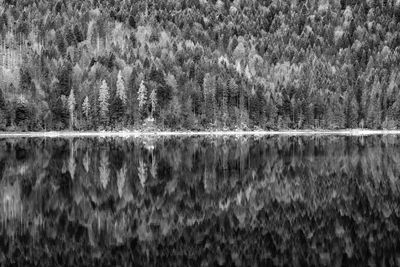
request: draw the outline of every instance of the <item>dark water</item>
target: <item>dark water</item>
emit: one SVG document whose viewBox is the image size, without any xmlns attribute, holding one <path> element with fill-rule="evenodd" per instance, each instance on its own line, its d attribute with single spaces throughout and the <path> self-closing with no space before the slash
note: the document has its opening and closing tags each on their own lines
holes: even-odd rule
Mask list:
<svg viewBox="0 0 400 267">
<path fill-rule="evenodd" d="M 322 136 L 318 137 L 210 138 L 201 137 L 146 139 L 0 139 L 0 217 L 0 265 L 83 266 L 204 266 L 227 265 L 252 266 L 400 266 L 400 179 L 400 137 L 393 136 L 349 137 Z"/>
</svg>

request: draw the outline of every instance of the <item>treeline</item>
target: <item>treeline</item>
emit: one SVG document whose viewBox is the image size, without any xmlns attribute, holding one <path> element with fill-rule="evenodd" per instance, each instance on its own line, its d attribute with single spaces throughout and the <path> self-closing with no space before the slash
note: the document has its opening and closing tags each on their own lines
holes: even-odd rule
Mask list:
<svg viewBox="0 0 400 267">
<path fill-rule="evenodd" d="M 0 9 L 0 88 L 0 129 L 5 130 L 73 130 L 139 128 L 150 123 L 161 129 L 214 129 L 350 128 L 361 127 L 376 128 L 398 128 L 400 124 L 400 70 L 400 2 L 392 0 L 374 0 L 364 1 L 340 0 L 276 1 L 229 0 L 135 1 L 131 0 L 83 1 L 28 1 L 5 0 Z"/>
</svg>

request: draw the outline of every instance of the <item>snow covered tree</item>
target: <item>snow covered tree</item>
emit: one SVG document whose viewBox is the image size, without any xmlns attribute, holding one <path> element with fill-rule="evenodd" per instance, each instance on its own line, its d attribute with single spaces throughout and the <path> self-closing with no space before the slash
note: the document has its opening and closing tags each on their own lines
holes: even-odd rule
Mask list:
<svg viewBox="0 0 400 267">
<path fill-rule="evenodd" d="M 155 109 L 156 109 L 157 103 L 157 96 L 156 89 L 153 89 L 150 95 L 151 105 L 151 118 L 153 118 Z"/>
<path fill-rule="evenodd" d="M 85 128 L 89 129 L 91 121 L 90 120 L 91 108 L 88 96 L 86 96 L 82 104 L 82 109 L 83 121 L 85 125 Z"/>
<path fill-rule="evenodd" d="M 142 81 L 139 88 L 138 95 L 139 106 L 139 110 L 143 118 L 145 115 L 145 108 L 147 100 L 147 89 L 145 85 L 143 79 Z"/>
<path fill-rule="evenodd" d="M 126 105 L 127 98 L 126 96 L 126 92 L 124 82 L 123 80 L 121 71 L 119 71 L 117 79 L 117 87 L 116 96 L 121 100 L 124 105 Z"/>
<path fill-rule="evenodd" d="M 90 105 L 89 101 L 88 96 L 86 96 L 83 102 L 82 107 L 83 114 L 85 118 L 85 119 L 89 119 L 90 111 Z"/>
<path fill-rule="evenodd" d="M 99 111 L 100 119 L 103 125 L 103 126 L 107 126 L 109 109 L 109 88 L 105 80 L 103 80 L 102 84 L 99 91 L 99 99 L 98 97 L 99 103 Z"/>
<path fill-rule="evenodd" d="M 70 116 L 70 127 L 71 131 L 73 129 L 74 121 L 74 113 L 76 102 L 73 89 L 71 89 L 70 94 L 68 98 L 68 105 Z"/>
</svg>

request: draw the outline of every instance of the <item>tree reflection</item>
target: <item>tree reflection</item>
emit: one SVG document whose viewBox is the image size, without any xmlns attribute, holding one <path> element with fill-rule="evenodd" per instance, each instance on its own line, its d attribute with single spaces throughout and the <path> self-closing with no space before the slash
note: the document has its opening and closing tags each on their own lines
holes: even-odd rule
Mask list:
<svg viewBox="0 0 400 267">
<path fill-rule="evenodd" d="M 135 263 L 139 265 L 195 265 L 204 260 L 210 265 L 218 264 L 269 265 L 274 266 L 367 265 L 384 263 L 389 266 L 398 266 L 400 199 L 400 153 L 398 137 L 325 137 L 274 137 L 252 138 L 163 138 L 150 140 L 130 139 L 79 139 L 69 140 L 13 139 L 0 141 L 0 204 L 2 251 L 0 262 L 9 266 L 17 252 L 22 254 L 26 264 L 31 265 L 39 261 L 45 265 L 52 265 L 59 259 L 70 260 L 78 265 Z"/>
<path fill-rule="evenodd" d="M 127 168 L 126 164 L 123 164 L 123 166 L 117 173 L 117 179 L 118 191 L 119 197 L 122 197 L 124 188 L 125 186 L 126 176 L 127 172 Z"/>
<path fill-rule="evenodd" d="M 100 164 L 99 169 L 100 181 L 103 188 L 104 189 L 106 189 L 110 179 L 110 171 L 108 166 L 109 164 L 109 160 L 107 151 L 103 150 L 102 150 L 100 154 Z"/>
<path fill-rule="evenodd" d="M 145 163 L 141 157 L 139 160 L 139 165 L 137 169 L 138 171 L 138 175 L 140 182 L 140 183 L 143 189 L 145 186 L 145 184 L 147 180 L 147 167 Z"/>
</svg>

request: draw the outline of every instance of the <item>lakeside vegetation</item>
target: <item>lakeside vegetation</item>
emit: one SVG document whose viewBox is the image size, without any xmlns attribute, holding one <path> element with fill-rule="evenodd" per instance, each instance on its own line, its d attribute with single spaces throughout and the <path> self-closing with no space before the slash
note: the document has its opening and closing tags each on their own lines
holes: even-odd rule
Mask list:
<svg viewBox="0 0 400 267">
<path fill-rule="evenodd" d="M 2 131 L 100 130 L 140 129 L 148 127 L 161 130 L 258 129 L 338 129 L 364 127 L 372 129 L 397 129 L 400 125 L 400 61 L 400 2 L 391 0 L 370 0 L 366 1 L 334 0 L 283 1 L 221 0 L 146 1 L 118 0 L 96 1 L 2 0 L 0 10 L 0 127 Z"/>
</svg>

